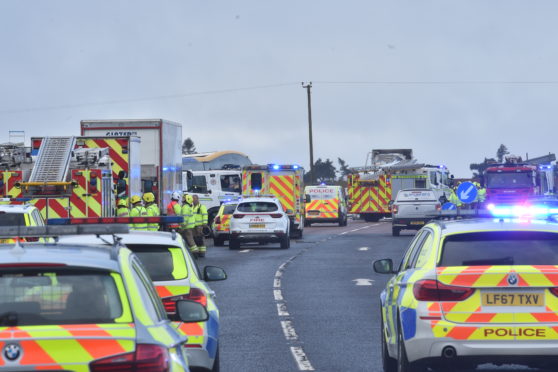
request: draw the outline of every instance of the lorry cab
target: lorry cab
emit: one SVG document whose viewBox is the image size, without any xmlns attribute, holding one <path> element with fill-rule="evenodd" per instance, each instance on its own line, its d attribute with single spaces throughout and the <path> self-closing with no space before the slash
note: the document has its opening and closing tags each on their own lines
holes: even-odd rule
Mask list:
<svg viewBox="0 0 558 372">
<path fill-rule="evenodd" d="M 182 176 L 185 187 L 185 193 L 193 195 L 198 195 L 200 202 L 205 205 L 208 211 L 208 222 L 210 226 L 222 203 L 238 199 L 241 193 L 241 169 L 233 170 L 224 170 L 184 171 Z"/>
<path fill-rule="evenodd" d="M 305 193 L 310 200 L 305 205 L 305 226 L 309 226 L 313 223 L 338 223 L 340 227 L 347 225 L 347 207 L 344 189 L 340 186 L 320 185 L 318 186 L 306 186 Z"/>
<path fill-rule="evenodd" d="M 242 170 L 242 196 L 272 195 L 278 198 L 282 206 L 290 220 L 290 235 L 294 238 L 301 238 L 303 233 L 304 223 L 304 204 L 305 200 L 303 179 L 304 169 L 297 165 L 287 165 L 270 164 L 266 165 L 255 165 L 245 166 Z"/>
</svg>

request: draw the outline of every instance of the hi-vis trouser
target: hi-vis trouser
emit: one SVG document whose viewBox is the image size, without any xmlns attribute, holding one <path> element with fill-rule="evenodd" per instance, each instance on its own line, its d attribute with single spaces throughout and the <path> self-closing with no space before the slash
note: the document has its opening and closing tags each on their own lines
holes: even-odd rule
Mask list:
<svg viewBox="0 0 558 372">
<path fill-rule="evenodd" d="M 199 204 L 193 207 L 193 214 L 195 217 L 195 225 L 194 240 L 199 249 L 199 252 L 203 255 L 205 254 L 207 249 L 204 240 L 203 226 L 207 225 L 208 217 L 207 209 L 203 204 Z"/>
<path fill-rule="evenodd" d="M 181 227 L 181 232 L 184 239 L 187 243 L 189 247 L 191 253 L 197 254 L 199 250 L 194 239 L 194 234 L 195 222 L 194 217 L 192 213 L 192 207 L 188 204 L 185 203 L 182 207 L 181 213 L 184 219 L 184 221 Z"/>
</svg>

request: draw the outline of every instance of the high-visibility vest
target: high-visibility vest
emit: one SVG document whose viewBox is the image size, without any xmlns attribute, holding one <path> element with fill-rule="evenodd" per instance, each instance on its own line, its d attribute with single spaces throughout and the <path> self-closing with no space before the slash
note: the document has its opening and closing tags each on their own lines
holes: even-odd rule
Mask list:
<svg viewBox="0 0 558 372">
<path fill-rule="evenodd" d="M 175 200 L 171 200 L 171 201 L 167 206 L 167 216 L 180 216 L 182 208 L 179 202 Z M 177 223 L 172 223 L 174 224 L 168 224 L 167 227 L 173 229 L 178 229 L 181 225 Z"/>
<path fill-rule="evenodd" d="M 481 202 L 485 202 L 486 198 L 486 189 L 484 188 L 480 188 L 478 191 L 477 197 L 477 201 L 483 203 Z"/>
<path fill-rule="evenodd" d="M 134 206 L 130 211 L 130 217 L 147 217 L 147 212 L 146 208 L 141 205 L 137 205 L 139 206 Z M 147 223 L 135 223 L 130 226 L 134 230 L 143 230 L 143 231 L 147 230 Z"/>
<path fill-rule="evenodd" d="M 452 190 L 450 193 L 449 202 L 450 202 L 454 204 L 459 207 L 459 206 L 463 205 L 462 204 L 461 200 L 457 197 L 456 193 Z"/>
<path fill-rule="evenodd" d="M 157 205 L 153 203 L 154 204 L 151 204 L 146 207 L 148 217 L 159 217 L 160 215 L 160 211 Z M 157 223 L 148 223 L 147 230 L 150 231 L 158 231 L 159 229 L 159 224 Z"/>
<path fill-rule="evenodd" d="M 202 226 L 207 224 L 208 218 L 208 214 L 207 209 L 204 205 L 200 204 L 197 205 L 193 207 L 193 211 L 195 218 L 195 226 Z"/>
<path fill-rule="evenodd" d="M 128 208 L 126 207 L 121 207 L 123 206 L 119 207 L 118 206 L 116 213 L 117 217 L 128 217 L 130 216 L 130 212 Z"/>
<path fill-rule="evenodd" d="M 181 215 L 183 216 L 184 220 L 184 221 L 181 227 L 185 229 L 192 228 L 195 226 L 195 221 L 192 210 L 192 206 L 186 203 L 182 206 L 181 211 Z"/>
</svg>

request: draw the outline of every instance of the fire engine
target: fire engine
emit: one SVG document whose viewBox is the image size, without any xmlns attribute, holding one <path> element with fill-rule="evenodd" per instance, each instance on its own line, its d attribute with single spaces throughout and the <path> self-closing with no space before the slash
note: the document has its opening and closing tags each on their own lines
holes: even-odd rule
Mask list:
<svg viewBox="0 0 558 372">
<path fill-rule="evenodd" d="M 243 167 L 242 172 L 242 196 L 272 195 L 278 198 L 290 220 L 290 235 L 294 238 L 301 238 L 303 234 L 305 207 L 304 183 L 303 179 L 304 169 L 297 165 L 287 165 L 269 164 L 267 165 L 252 165 Z"/>
<path fill-rule="evenodd" d="M 418 189 L 432 189 L 439 198 L 443 195 L 449 196 L 450 172 L 444 165 L 437 166 L 419 163 L 413 158 L 412 149 L 376 149 L 368 154 L 366 165 L 360 168 L 353 168 L 353 173 L 348 176 L 349 213 L 358 215 L 366 221 L 378 221 L 383 217 L 391 216 L 391 205 L 399 190 L 411 188 Z"/>
<path fill-rule="evenodd" d="M 114 200 L 111 161 L 108 148 L 84 149 L 75 149 L 76 137 L 44 137 L 41 142 L 37 155 L 34 160 L 29 151 L 21 145 L 6 144 L 1 146 L 0 153 L 7 154 L 2 157 L 6 160 L 11 152 L 14 156 L 11 161 L 2 161 L 0 169 L 1 182 L 0 191 L 3 202 L 16 204 L 27 203 L 31 204 L 38 208 L 44 219 L 55 218 L 77 218 L 110 216 L 114 214 Z"/>
</svg>

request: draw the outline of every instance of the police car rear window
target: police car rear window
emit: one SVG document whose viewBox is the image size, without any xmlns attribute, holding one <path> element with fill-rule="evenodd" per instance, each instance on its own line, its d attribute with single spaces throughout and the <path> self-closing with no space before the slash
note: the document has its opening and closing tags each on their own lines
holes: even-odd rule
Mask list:
<svg viewBox="0 0 558 372">
<path fill-rule="evenodd" d="M 223 212 L 224 215 L 228 215 L 233 214 L 236 209 L 237 205 L 238 204 L 231 204 L 229 205 L 225 205 Z"/>
<path fill-rule="evenodd" d="M 122 305 L 117 287 L 111 273 L 107 272 L 65 268 L 61 270 L 54 270 L 50 268 L 42 270 L 22 268 L 19 266 L 12 268 L 3 267 L 0 271 L 0 326 L 52 325 L 69 324 L 89 324 L 114 323 L 123 313 Z"/>
<path fill-rule="evenodd" d="M 25 226 L 25 221 L 23 213 L 10 213 L 0 212 L 0 226 Z"/>
<path fill-rule="evenodd" d="M 443 244 L 441 258 L 438 266 L 442 267 L 453 266 L 531 265 L 558 265 L 558 233 L 519 231 L 503 231 L 501 232 L 484 232 L 459 234 L 446 237 Z"/>
<path fill-rule="evenodd" d="M 405 202 L 426 201 L 436 201 L 436 198 L 434 192 L 428 191 L 416 190 L 418 191 L 400 191 L 397 195 L 396 202 Z"/>
<path fill-rule="evenodd" d="M 187 272 L 186 265 L 183 254 L 180 248 L 176 247 L 169 247 L 165 245 L 135 244 L 127 244 L 125 245 L 137 255 L 153 281 L 168 281 L 184 279 L 187 277 Z"/>
<path fill-rule="evenodd" d="M 278 210 L 278 206 L 274 203 L 268 202 L 248 202 L 244 203 L 240 203 L 238 206 L 237 211 L 241 212 L 254 213 L 264 213 L 273 212 Z"/>
</svg>

